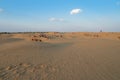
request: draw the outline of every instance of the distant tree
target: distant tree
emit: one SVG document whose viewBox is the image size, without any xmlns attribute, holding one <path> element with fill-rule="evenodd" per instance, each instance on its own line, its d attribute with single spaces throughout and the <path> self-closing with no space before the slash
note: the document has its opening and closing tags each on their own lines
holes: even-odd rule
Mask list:
<svg viewBox="0 0 120 80">
<path fill-rule="evenodd" d="M 101 29 L 100 32 L 103 32 Z"/>
</svg>

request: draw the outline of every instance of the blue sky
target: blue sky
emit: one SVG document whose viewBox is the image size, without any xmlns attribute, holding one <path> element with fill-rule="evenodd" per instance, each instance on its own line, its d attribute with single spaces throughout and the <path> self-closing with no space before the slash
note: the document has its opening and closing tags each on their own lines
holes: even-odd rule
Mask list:
<svg viewBox="0 0 120 80">
<path fill-rule="evenodd" d="M 11 31 L 17 32 L 15 31 L 63 31 L 61 32 L 68 31 L 66 32 L 70 31 L 74 32 L 75 31 L 85 32 L 90 31 L 88 32 L 95 31 L 99 31 L 102 29 L 103 31 L 112 32 L 120 32 L 120 0 L 0 0 L 0 32 L 8 31 L 12 32 Z"/>
</svg>

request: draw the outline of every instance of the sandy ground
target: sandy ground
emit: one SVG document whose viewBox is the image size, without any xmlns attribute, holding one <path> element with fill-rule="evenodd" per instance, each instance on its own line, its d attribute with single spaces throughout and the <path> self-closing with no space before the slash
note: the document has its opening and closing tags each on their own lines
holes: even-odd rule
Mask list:
<svg viewBox="0 0 120 80">
<path fill-rule="evenodd" d="M 31 41 L 31 34 L 1 34 L 0 37 L 0 80 L 120 80 L 120 33 L 63 33 L 63 38 L 59 38 L 48 40 L 49 41 L 39 42 Z M 52 32 L 51 34 L 54 36 Z"/>
</svg>

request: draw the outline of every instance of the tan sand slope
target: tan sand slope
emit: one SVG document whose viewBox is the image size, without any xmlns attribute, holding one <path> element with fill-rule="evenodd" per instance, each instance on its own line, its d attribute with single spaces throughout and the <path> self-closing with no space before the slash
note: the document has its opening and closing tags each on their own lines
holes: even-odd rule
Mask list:
<svg viewBox="0 0 120 80">
<path fill-rule="evenodd" d="M 54 37 L 54 38 L 43 41 L 44 42 L 32 41 L 31 38 L 32 36 L 37 35 L 32 33 L 26 34 L 4 34 L 0 35 L 0 80 L 120 80 L 120 38 L 119 40 L 120 33 L 56 33 L 52 32 L 54 33 L 44 33 L 47 35 Z M 55 38 L 56 34 L 59 35 L 59 34 L 63 36 L 62 38 L 56 37 Z"/>
</svg>

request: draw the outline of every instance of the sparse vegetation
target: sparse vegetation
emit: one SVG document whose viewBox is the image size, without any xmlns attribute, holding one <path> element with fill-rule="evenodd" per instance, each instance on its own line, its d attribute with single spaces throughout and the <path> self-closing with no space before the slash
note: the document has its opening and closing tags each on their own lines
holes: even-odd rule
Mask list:
<svg viewBox="0 0 120 80">
<path fill-rule="evenodd" d="M 42 41 L 56 38 L 62 38 L 63 36 L 63 35 L 57 32 L 52 33 L 54 34 L 49 34 L 48 32 L 46 33 L 35 33 L 32 37 L 32 41 L 38 41 L 42 42 Z"/>
<path fill-rule="evenodd" d="M 92 35 L 97 38 L 100 36 L 97 34 Z"/>
<path fill-rule="evenodd" d="M 89 33 L 85 33 L 84 36 L 89 37 L 93 36 Z"/>
</svg>

